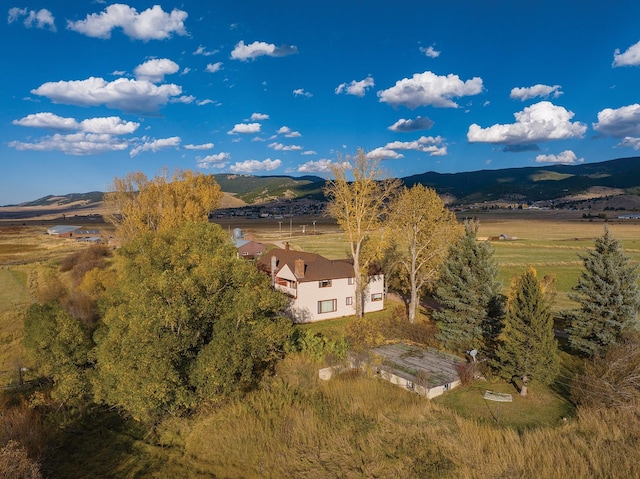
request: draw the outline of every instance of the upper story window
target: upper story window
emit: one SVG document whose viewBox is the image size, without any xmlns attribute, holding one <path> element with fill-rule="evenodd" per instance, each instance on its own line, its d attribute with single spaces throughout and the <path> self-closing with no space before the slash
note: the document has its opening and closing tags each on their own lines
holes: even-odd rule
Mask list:
<svg viewBox="0 0 640 479">
<path fill-rule="evenodd" d="M 319 283 L 319 288 L 324 288 L 333 286 L 331 280 L 320 280 Z"/>
<path fill-rule="evenodd" d="M 351 277 L 352 278 L 348 278 L 348 284 L 350 285 L 354 285 L 355 283 L 355 278 Z"/>
</svg>

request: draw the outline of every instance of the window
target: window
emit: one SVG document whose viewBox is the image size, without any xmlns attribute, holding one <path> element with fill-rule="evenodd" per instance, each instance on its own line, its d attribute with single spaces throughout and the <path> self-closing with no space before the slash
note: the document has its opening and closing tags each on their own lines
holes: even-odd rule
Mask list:
<svg viewBox="0 0 640 479">
<path fill-rule="evenodd" d="M 346 305 L 348 306 L 353 304 L 353 297 L 346 297 Z"/>
<path fill-rule="evenodd" d="M 320 280 L 319 283 L 319 288 L 322 288 L 331 287 L 332 283 L 331 280 Z"/>
<path fill-rule="evenodd" d="M 348 285 L 354 285 L 355 283 L 355 278 L 351 277 L 352 278 L 348 278 Z"/>
<path fill-rule="evenodd" d="M 382 301 L 383 297 L 382 293 L 375 293 L 371 295 L 371 301 L 373 302 L 378 301 Z"/>
<path fill-rule="evenodd" d="M 324 313 L 335 312 L 337 309 L 337 300 L 335 299 L 329 299 L 331 300 L 318 301 L 318 312 L 319 314 Z"/>
</svg>

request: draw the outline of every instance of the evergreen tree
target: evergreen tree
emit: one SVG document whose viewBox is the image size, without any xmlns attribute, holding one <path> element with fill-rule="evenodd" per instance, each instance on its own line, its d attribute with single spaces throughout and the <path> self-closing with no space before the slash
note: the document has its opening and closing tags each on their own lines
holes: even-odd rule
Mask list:
<svg viewBox="0 0 640 479">
<path fill-rule="evenodd" d="M 548 385 L 554 378 L 558 371 L 557 346 L 553 328 L 553 318 L 547 297 L 534 269 L 530 268 L 514 280 L 511 286 L 506 311 L 503 338 L 496 351 L 497 360 L 495 364 L 500 373 L 507 379 L 518 377 L 522 379 L 523 383 L 521 394 L 526 395 L 527 381 L 536 380 Z"/>
<path fill-rule="evenodd" d="M 569 294 L 569 298 L 579 303 L 581 308 L 564 314 L 570 324 L 568 329 L 570 343 L 573 348 L 589 356 L 602 356 L 608 347 L 617 343 L 625 331 L 631 332 L 639 329 L 638 312 L 640 308 L 640 300 L 638 286 L 638 269 L 624 253 L 620 242 L 611 236 L 609 230 L 605 226 L 604 235 L 595 239 L 595 249 L 589 251 L 582 257 L 584 268 L 579 277 L 577 286 L 573 288 L 574 292 Z"/>
<path fill-rule="evenodd" d="M 498 278 L 498 267 L 492 246 L 486 241 L 477 241 L 478 222 L 468 221 L 465 225 L 465 233 L 450 249 L 449 256 L 441 271 L 435 298 L 442 308 L 434 314 L 438 327 L 437 339 L 448 349 L 460 352 L 475 349 L 487 353 L 493 349 L 495 340 L 500 333 L 504 314 L 504 298 L 501 293 L 502 285 Z"/>
</svg>

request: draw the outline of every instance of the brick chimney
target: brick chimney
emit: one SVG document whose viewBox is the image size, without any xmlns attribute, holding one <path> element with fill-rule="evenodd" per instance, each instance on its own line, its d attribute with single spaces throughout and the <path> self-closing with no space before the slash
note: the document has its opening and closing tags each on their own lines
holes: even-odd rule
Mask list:
<svg viewBox="0 0 640 479">
<path fill-rule="evenodd" d="M 286 242 L 285 245 L 285 251 L 289 251 L 290 247 L 290 246 L 289 242 Z"/>
<path fill-rule="evenodd" d="M 297 278 L 304 278 L 305 264 L 303 259 L 299 258 L 295 260 L 295 269 L 294 273 Z"/>
</svg>

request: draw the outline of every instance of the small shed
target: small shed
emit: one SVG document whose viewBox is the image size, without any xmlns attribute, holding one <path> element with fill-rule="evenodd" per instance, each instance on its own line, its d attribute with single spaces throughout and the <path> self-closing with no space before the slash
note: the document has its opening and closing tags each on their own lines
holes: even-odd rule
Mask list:
<svg viewBox="0 0 640 479">
<path fill-rule="evenodd" d="M 370 351 L 369 358 L 359 365 L 355 360 L 350 361 L 350 368 L 362 368 L 367 365 L 378 377 L 398 386 L 424 396 L 430 399 L 441 395 L 445 392 L 456 387 L 461 384 L 457 369 L 458 365 L 466 362 L 462 358 L 431 348 L 424 348 L 403 343 L 399 343 L 381 346 Z M 330 379 L 333 374 L 345 371 L 345 367 L 332 367 L 323 369 L 319 373 L 320 379 Z"/>
</svg>

